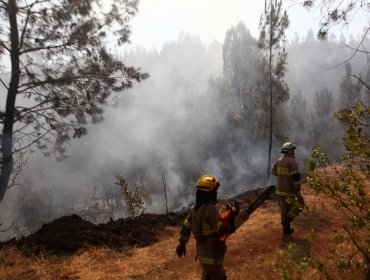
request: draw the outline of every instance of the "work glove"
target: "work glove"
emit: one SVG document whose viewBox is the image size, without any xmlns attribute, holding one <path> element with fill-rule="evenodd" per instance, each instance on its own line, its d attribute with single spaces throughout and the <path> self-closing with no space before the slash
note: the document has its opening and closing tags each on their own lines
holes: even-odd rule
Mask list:
<svg viewBox="0 0 370 280">
<path fill-rule="evenodd" d="M 226 209 L 230 209 L 231 211 L 231 217 L 234 218 L 239 214 L 239 203 L 237 201 L 233 200 L 232 200 L 228 202 L 226 206 Z"/>
<path fill-rule="evenodd" d="M 180 242 L 176 249 L 176 252 L 178 256 L 178 257 L 182 258 L 181 257 L 186 255 L 186 247 L 185 243 L 180 241 Z"/>
</svg>

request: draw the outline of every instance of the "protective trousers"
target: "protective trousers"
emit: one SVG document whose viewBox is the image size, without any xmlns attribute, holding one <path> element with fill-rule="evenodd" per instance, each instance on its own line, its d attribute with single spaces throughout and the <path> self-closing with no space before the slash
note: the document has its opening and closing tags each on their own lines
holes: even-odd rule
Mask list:
<svg viewBox="0 0 370 280">
<path fill-rule="evenodd" d="M 304 204 L 304 200 L 302 196 L 300 195 L 294 196 L 290 196 L 278 195 L 278 201 L 280 209 L 281 217 L 281 221 L 282 223 L 288 219 L 292 220 L 303 210 Z"/>
<path fill-rule="evenodd" d="M 222 265 L 216 265 L 202 264 L 203 271 L 201 280 L 222 280 L 227 279 L 225 271 Z"/>
</svg>

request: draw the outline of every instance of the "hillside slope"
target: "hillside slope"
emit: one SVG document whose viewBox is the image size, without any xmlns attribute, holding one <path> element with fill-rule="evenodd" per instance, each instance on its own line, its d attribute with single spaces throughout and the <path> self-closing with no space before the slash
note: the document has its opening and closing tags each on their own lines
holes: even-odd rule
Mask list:
<svg viewBox="0 0 370 280">
<path fill-rule="evenodd" d="M 0 253 L 0 279 L 167 279 L 200 279 L 200 265 L 195 259 L 195 241 L 192 237 L 187 247 L 187 255 L 180 259 L 175 253 L 179 231 L 185 214 L 166 217 L 162 215 L 154 216 L 150 215 L 131 231 L 131 239 L 123 229 L 126 225 L 123 221 L 97 226 L 84 221 L 77 221 L 80 217 L 69 217 L 81 226 L 63 230 L 63 224 L 67 226 L 66 220 L 45 225 L 37 234 L 20 241 L 12 241 L 2 245 Z M 286 248 L 288 243 L 294 242 L 302 255 L 326 258 L 330 267 L 330 255 L 327 250 L 332 241 L 332 236 L 342 223 L 334 206 L 324 197 L 313 192 L 305 183 L 301 189 L 308 206 L 316 205 L 318 211 L 314 213 L 304 212 L 297 218 L 293 225 L 295 230 L 291 238 L 283 238 L 279 217 L 279 211 L 276 200 L 272 199 L 265 202 L 227 241 L 228 247 L 225 262 L 228 279 L 279 279 L 279 274 L 270 268 L 269 262 L 277 260 L 276 251 Z M 324 279 L 317 271 L 310 270 L 304 275 L 304 279 Z M 360 279 L 360 275 L 339 275 L 337 279 Z M 256 191 L 244 196 L 245 201 L 251 200 L 257 195 Z M 122 240 L 110 240 L 115 230 Z M 311 230 L 315 229 L 314 239 L 306 240 Z M 60 237 L 51 240 L 55 234 Z M 95 244 L 98 239 L 101 244 Z"/>
</svg>

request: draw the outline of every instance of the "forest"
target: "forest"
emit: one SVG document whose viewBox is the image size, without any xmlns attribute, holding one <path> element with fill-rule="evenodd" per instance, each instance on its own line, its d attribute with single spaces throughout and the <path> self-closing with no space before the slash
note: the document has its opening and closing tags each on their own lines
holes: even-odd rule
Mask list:
<svg viewBox="0 0 370 280">
<path fill-rule="evenodd" d="M 185 243 L 175 249 L 183 222 L 195 198 L 195 183 L 204 174 L 214 175 L 212 198 L 218 226 L 210 232 L 218 241 L 224 225 L 221 215 L 229 211 L 228 257 L 225 262 L 232 279 L 341 279 L 370 279 L 369 201 L 370 171 L 369 123 L 370 107 L 369 26 L 364 26 L 355 36 L 331 32 L 331 26 L 346 26 L 360 13 L 369 15 L 369 1 L 333 1 L 291 0 L 292 5 L 320 9 L 319 30 L 286 38 L 286 31 L 293 28 L 282 0 L 265 0 L 259 23 L 259 35 L 255 37 L 243 20 L 228 27 L 221 42 L 203 43 L 201 37 L 184 31 L 158 48 L 147 49 L 139 45 L 129 48 L 131 31 L 130 20 L 139 13 L 139 0 L 33 0 L 0 0 L 0 279 L 115 279 L 124 277 L 139 279 L 193 279 L 199 276 L 200 268 L 194 260 L 198 239 L 188 241 L 189 254 L 185 257 Z M 282 143 L 294 142 L 298 168 L 288 173 L 284 167 L 280 174 L 291 176 L 304 197 L 282 193 L 293 204 L 299 204 L 299 215 L 294 216 L 294 230 L 286 227 L 286 221 L 292 222 L 293 217 L 283 219 L 281 195 L 270 168 L 282 153 Z M 253 206 L 246 218 L 236 229 L 235 219 L 242 216 L 237 209 L 247 210 Z"/>
<path fill-rule="evenodd" d="M 268 162 L 270 108 L 273 113 L 272 162 L 279 156 L 281 144 L 292 140 L 297 146 L 297 158 L 303 173 L 305 160 L 315 146 L 321 146 L 334 159 L 338 159 L 344 149 L 342 144 L 343 126 L 333 115 L 341 108 L 350 108 L 360 99 L 368 105 L 368 90 L 360 80 L 368 84 L 370 75 L 366 53 L 355 50 L 366 49 L 370 44 L 368 36 L 353 38 L 331 36 L 325 40 L 318 40 L 312 30 L 303 37 L 288 41 L 281 37 L 275 52 L 280 62 L 278 94 L 273 97 L 273 106 L 269 105 L 268 74 L 266 59 L 266 50 L 262 48 L 260 38 L 253 38 L 244 23 L 240 22 L 227 31 L 223 42 L 215 42 L 208 46 L 204 45 L 197 36 L 185 33 L 179 34 L 178 40 L 166 43 L 160 50 L 148 50 L 139 46 L 129 51 L 114 49 L 113 59 L 127 63 L 142 72 L 142 81 L 115 89 L 118 95 L 101 102 L 106 105 L 105 111 L 92 106 L 92 121 L 86 122 L 82 111 L 75 114 L 86 124 L 83 128 L 74 128 L 74 135 L 65 133 L 64 127 L 56 130 L 56 142 L 59 146 L 53 146 L 54 152 L 47 149 L 45 143 L 36 143 L 36 148 L 22 155 L 20 165 L 22 172 L 17 177 L 16 184 L 7 190 L 6 197 L 1 203 L 1 219 L 6 230 L 2 235 L 3 241 L 14 235 L 28 234 L 35 231 L 44 223 L 67 214 L 76 213 L 93 222 L 101 222 L 127 215 L 121 197 L 121 190 L 115 183 L 117 174 L 121 174 L 143 197 L 145 212 L 162 213 L 182 210 L 194 199 L 193 184 L 200 174 L 216 174 L 221 182 L 220 196 L 226 198 L 249 189 L 253 189 L 274 182 L 266 173 Z M 41 71 L 57 71 L 61 64 L 51 64 Z M 29 69 L 37 58 L 27 54 Z M 62 114 L 68 115 L 75 105 L 71 102 Z M 84 83 L 94 89 L 88 80 Z M 59 153 L 56 160 L 54 154 L 55 150 Z M 38 92 L 40 101 L 43 95 Z M 37 130 L 44 125 L 39 123 Z M 79 88 L 85 85 L 75 84 Z"/>
</svg>

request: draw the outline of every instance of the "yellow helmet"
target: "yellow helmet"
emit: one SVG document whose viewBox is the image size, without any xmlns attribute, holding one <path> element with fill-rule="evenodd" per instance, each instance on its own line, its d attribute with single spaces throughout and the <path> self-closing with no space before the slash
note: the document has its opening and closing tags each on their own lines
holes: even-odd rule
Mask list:
<svg viewBox="0 0 370 280">
<path fill-rule="evenodd" d="M 196 189 L 199 190 L 206 191 L 208 192 L 218 188 L 220 185 L 219 181 L 213 176 L 209 175 L 204 175 L 197 181 L 196 185 Z"/>
</svg>

